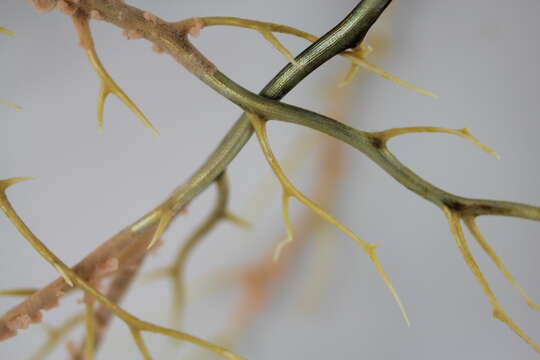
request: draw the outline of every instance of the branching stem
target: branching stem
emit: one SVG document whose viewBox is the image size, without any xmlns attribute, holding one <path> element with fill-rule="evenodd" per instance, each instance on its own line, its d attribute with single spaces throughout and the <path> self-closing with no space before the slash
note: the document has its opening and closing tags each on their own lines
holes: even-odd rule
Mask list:
<svg viewBox="0 0 540 360">
<path fill-rule="evenodd" d="M 294 197 L 326 221 L 337 228 L 358 244 L 368 256 L 391 293 L 399 307 L 407 324 L 410 325 L 410 322 L 401 300 L 394 286 L 389 279 L 380 262 L 376 254 L 376 245 L 365 242 L 360 238 L 351 230 L 342 224 L 321 208 L 292 185 L 282 170 L 270 147 L 267 136 L 265 122 L 262 118 L 254 114 L 249 114 L 251 121 L 256 133 L 262 151 L 269 164 L 282 186 L 283 190 L 283 214 L 288 236 L 285 243 L 281 243 L 276 252 L 275 258 L 279 256 L 279 252 L 286 243 L 292 241 L 292 232 L 291 225 L 288 214 L 288 197 Z"/>
<path fill-rule="evenodd" d="M 125 93 L 116 83 L 108 73 L 98 57 L 95 47 L 87 17 L 79 15 L 74 15 L 72 19 L 79 36 L 80 44 L 86 52 L 90 63 L 100 78 L 101 83 L 98 97 L 97 112 L 97 116 L 98 128 L 102 130 L 103 126 L 103 118 L 104 104 L 106 99 L 109 94 L 113 94 L 121 101 L 140 119 L 142 123 L 156 135 L 160 135 L 157 130 L 138 107 Z"/>
<path fill-rule="evenodd" d="M 241 358 L 220 347 L 216 346 L 194 336 L 146 322 L 137 318 L 121 308 L 110 300 L 75 273 L 71 268 L 66 265 L 39 240 L 26 225 L 18 215 L 5 195 L 5 190 L 12 185 L 26 179 L 22 178 L 18 178 L 0 181 L 0 207 L 7 216 L 23 236 L 27 239 L 30 244 L 42 257 L 59 271 L 66 281 L 80 288 L 87 294 L 106 307 L 129 326 L 130 329 L 134 329 L 138 331 L 147 331 L 161 334 L 178 339 L 188 341 L 214 352 L 229 359 L 238 360 Z"/>
</svg>

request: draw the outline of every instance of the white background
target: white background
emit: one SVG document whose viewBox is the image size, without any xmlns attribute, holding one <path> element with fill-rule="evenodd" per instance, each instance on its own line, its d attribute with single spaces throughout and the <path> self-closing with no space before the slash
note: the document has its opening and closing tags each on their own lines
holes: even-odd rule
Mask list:
<svg viewBox="0 0 540 360">
<path fill-rule="evenodd" d="M 16 37 L 0 36 L 0 97 L 25 107 L 21 112 L 0 107 L 0 178 L 35 175 L 38 180 L 18 185 L 8 191 L 13 204 L 37 235 L 68 264 L 74 264 L 103 241 L 153 207 L 200 165 L 241 111 L 210 90 L 166 55 L 155 55 L 146 41 L 126 41 L 116 27 L 92 22 L 98 52 L 110 73 L 151 119 L 162 135 L 157 139 L 113 96 L 106 103 L 104 134 L 96 130 L 95 105 L 99 83 L 77 42 L 70 20 L 58 12 L 38 14 L 23 0 L 0 1 L 0 24 L 16 32 Z M 368 241 L 380 244 L 379 256 L 403 299 L 413 324 L 407 329 L 391 297 L 360 249 L 339 232 L 332 232 L 324 240 L 335 245 L 334 265 L 325 271 L 328 283 L 314 310 L 308 314 L 299 307 L 307 283 L 315 276 L 313 247 L 309 247 L 285 281 L 275 287 L 271 305 L 262 311 L 238 342 L 235 351 L 248 359 L 536 359 L 539 355 L 501 323 L 492 318 L 489 305 L 456 248 L 441 211 L 402 187 L 358 152 L 347 149 L 347 174 L 341 185 L 334 214 Z M 470 127 L 475 135 L 502 154 L 502 160 L 493 159 L 463 140 L 445 135 L 409 135 L 393 141 L 391 148 L 403 162 L 432 183 L 460 195 L 540 204 L 538 123 L 540 2 L 535 0 L 509 1 L 498 0 L 456 1 L 409 0 L 396 2 L 389 23 L 391 47 L 376 63 L 386 70 L 441 96 L 436 100 L 421 96 L 364 71 L 354 91 L 349 123 L 366 130 L 419 125 Z M 224 223 L 206 239 L 188 264 L 190 280 L 232 264 L 243 264 L 271 248 L 283 233 L 279 212 L 279 188 L 273 183 L 267 209 L 254 213 L 247 204 L 263 178 L 271 175 L 253 139 L 231 165 L 232 208 L 257 224 L 249 234 Z M 333 26 L 355 5 L 355 1 L 136 1 L 128 1 L 170 21 L 195 16 L 236 16 L 293 25 L 320 36 Z M 256 92 L 287 62 L 253 31 L 228 28 L 205 28 L 195 43 L 227 76 Z M 478 221 L 483 232 L 533 299 L 540 300 L 538 253 L 540 224 L 520 219 L 488 218 Z M 0 218 L 0 288 L 42 286 L 55 277 L 55 271 L 39 258 L 5 218 Z M 209 297 L 190 306 L 184 330 L 210 340 L 224 326 L 238 294 L 233 291 L 218 290 Z M 540 315 L 528 308 L 476 245 L 471 246 L 503 305 L 528 334 L 540 342 Z M 326 113 L 328 89 L 345 73 L 347 62 L 336 58 L 306 80 L 285 98 L 286 102 Z M 139 282 L 123 305 L 141 318 L 166 325 L 170 291 L 166 281 L 148 285 Z M 204 193 L 164 236 L 166 244 L 146 263 L 145 270 L 167 263 L 182 240 L 209 209 L 213 196 L 213 190 Z M 40 326 L 34 326 L 0 345 L 0 359 L 23 359 L 44 340 Z M 139 358 L 126 328 L 117 320 L 99 359 Z M 281 158 L 299 134 L 311 132 L 291 125 L 271 123 L 271 143 Z M 155 359 L 168 359 L 199 355 L 190 345 L 175 349 L 168 341 L 148 336 Z M 63 301 L 63 308 L 45 313 L 45 320 L 55 325 L 70 312 L 79 310 L 75 295 Z M 309 195 L 311 165 L 290 176 Z M 295 54 L 307 45 L 301 40 L 281 37 Z M 7 311 L 18 299 L 0 299 L 0 311 Z M 66 358 L 63 346 L 52 358 Z M 293 213 L 302 208 L 294 203 Z"/>
</svg>

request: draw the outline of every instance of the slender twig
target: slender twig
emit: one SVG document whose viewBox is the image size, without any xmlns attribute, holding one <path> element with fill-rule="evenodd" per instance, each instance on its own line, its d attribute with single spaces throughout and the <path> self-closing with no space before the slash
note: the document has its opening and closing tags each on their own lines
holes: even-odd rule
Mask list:
<svg viewBox="0 0 540 360">
<path fill-rule="evenodd" d="M 173 294 L 172 303 L 172 315 L 171 313 L 172 324 L 174 328 L 179 328 L 181 323 L 182 314 L 185 304 L 185 281 L 184 276 L 187 259 L 194 249 L 206 235 L 222 221 L 230 219 L 230 214 L 227 210 L 227 206 L 229 197 L 229 187 L 225 172 L 216 179 L 217 197 L 214 206 L 203 222 L 189 235 L 187 239 L 178 251 L 172 264 L 163 268 L 155 269 L 148 274 L 147 278 L 156 279 L 164 276 L 169 277 L 172 283 Z"/>
<path fill-rule="evenodd" d="M 9 187 L 25 179 L 9 179 L 0 181 L 0 207 L 20 233 L 26 238 L 29 243 L 42 257 L 59 271 L 66 283 L 79 288 L 98 302 L 105 306 L 127 325 L 134 335 L 143 331 L 156 333 L 177 339 L 191 342 L 226 358 L 234 360 L 240 360 L 242 358 L 218 346 L 214 345 L 192 335 L 150 323 L 142 320 L 129 313 L 110 300 L 87 281 L 83 279 L 78 275 L 52 252 L 46 247 L 42 241 L 38 239 L 19 216 L 10 203 L 5 194 L 5 190 Z M 139 345 L 138 338 L 134 337 L 137 345 Z"/>
<path fill-rule="evenodd" d="M 81 47 L 86 51 L 89 61 L 99 77 L 101 82 L 100 92 L 98 96 L 97 115 L 98 128 L 103 129 L 103 113 L 105 100 L 109 94 L 113 94 L 120 100 L 140 119 L 142 123 L 156 135 L 160 135 L 157 130 L 138 107 L 125 93 L 110 76 L 101 62 L 97 54 L 88 21 L 86 17 L 78 15 L 74 15 L 72 19 L 79 36 Z"/>
<path fill-rule="evenodd" d="M 106 297 L 117 304 L 122 300 L 133 281 L 136 275 L 140 269 L 144 259 L 144 256 L 139 262 L 128 267 L 119 270 L 113 279 L 110 285 Z M 105 335 L 108 326 L 111 322 L 113 315 L 107 308 L 106 306 L 101 305 L 95 312 L 94 343 L 94 351 L 97 351 L 101 344 Z M 79 351 L 74 355 L 72 360 L 84 360 L 84 350 L 86 347 L 86 339 L 85 337 L 78 348 Z"/>
<path fill-rule="evenodd" d="M 19 296 L 23 297 L 32 295 L 34 293 L 40 289 L 32 288 L 18 288 L 16 289 L 12 289 L 0 290 L 0 296 L 15 296 L 19 297 Z"/>
<path fill-rule="evenodd" d="M 300 192 L 288 179 L 282 170 L 270 147 L 267 137 L 265 123 L 263 119 L 253 114 L 250 118 L 254 127 L 262 151 L 274 173 L 282 185 L 283 191 L 283 215 L 288 235 L 287 240 L 278 246 L 275 257 L 279 257 L 279 252 L 285 244 L 292 241 L 292 229 L 288 214 L 288 199 L 292 197 L 296 199 L 306 206 L 323 219 L 340 230 L 359 245 L 369 258 L 391 293 L 399 307 L 407 324 L 410 325 L 410 322 L 401 300 L 394 286 L 382 266 L 376 254 L 376 245 L 364 241 L 351 230 L 345 226 L 329 214 L 317 204 Z"/>
</svg>

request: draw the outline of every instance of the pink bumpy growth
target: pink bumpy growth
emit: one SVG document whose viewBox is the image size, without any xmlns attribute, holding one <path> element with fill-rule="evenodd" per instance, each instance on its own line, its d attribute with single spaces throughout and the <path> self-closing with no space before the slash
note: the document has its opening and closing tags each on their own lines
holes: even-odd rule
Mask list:
<svg viewBox="0 0 540 360">
<path fill-rule="evenodd" d="M 101 13 L 97 10 L 91 10 L 90 12 L 90 16 L 92 19 L 99 20 L 103 20 L 104 18 Z"/>
<path fill-rule="evenodd" d="M 60 0 L 59 2 L 58 0 L 58 9 L 63 13 L 69 16 L 70 16 L 74 15 L 77 10 L 77 7 L 74 5 L 64 0 Z"/>
<path fill-rule="evenodd" d="M 30 5 L 31 4 L 33 8 L 39 12 L 48 12 L 52 11 L 55 7 L 57 3 L 57 0 L 29 0 Z"/>
<path fill-rule="evenodd" d="M 129 40 L 133 40 L 140 39 L 143 37 L 143 33 L 141 31 L 137 30 L 123 30 L 122 34 Z"/>
<path fill-rule="evenodd" d="M 143 15 L 144 18 L 149 21 L 155 24 L 159 23 L 158 22 L 158 19 L 156 15 L 153 14 L 148 12 L 144 12 Z"/>
<path fill-rule="evenodd" d="M 198 37 L 199 36 L 201 31 L 204 26 L 204 25 L 203 21 L 199 18 L 195 17 L 197 18 L 193 18 L 193 25 L 189 30 L 189 34 L 194 37 Z"/>
<path fill-rule="evenodd" d="M 30 316 L 26 314 L 25 314 L 18 316 L 13 319 L 8 321 L 6 324 L 9 330 L 14 331 L 18 330 L 19 329 L 27 329 L 31 322 L 32 322 Z"/>
</svg>

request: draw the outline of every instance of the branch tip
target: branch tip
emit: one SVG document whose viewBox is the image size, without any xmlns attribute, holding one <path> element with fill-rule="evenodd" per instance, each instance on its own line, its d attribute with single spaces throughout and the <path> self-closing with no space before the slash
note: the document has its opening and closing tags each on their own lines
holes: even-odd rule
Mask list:
<svg viewBox="0 0 540 360">
<path fill-rule="evenodd" d="M 247 220 L 235 214 L 230 211 L 226 211 L 224 215 L 224 219 L 234 224 L 235 225 L 247 230 L 253 229 L 253 225 Z"/>
<path fill-rule="evenodd" d="M 15 36 L 15 33 L 3 27 L 0 27 L 0 33 L 7 35 L 13 36 L 14 34 Z"/>
<path fill-rule="evenodd" d="M 159 132 L 157 130 L 138 107 L 115 82 L 111 77 L 101 62 L 96 52 L 87 17 L 77 16 L 72 16 L 75 27 L 78 33 L 81 45 L 85 50 L 90 63 L 96 72 L 101 81 L 100 90 L 98 95 L 97 116 L 98 128 L 103 128 L 103 113 L 105 100 L 109 94 L 113 94 L 131 110 L 139 119 L 154 135 L 159 136 Z"/>
<path fill-rule="evenodd" d="M 287 224 L 288 214 L 288 197 L 293 197 L 309 208 L 316 214 L 348 236 L 352 240 L 358 244 L 368 256 L 380 276 L 398 305 L 403 316 L 408 325 L 410 322 L 402 302 L 396 290 L 377 257 L 375 251 L 374 245 L 367 243 L 359 237 L 351 230 L 337 220 L 298 190 L 289 180 L 284 173 L 279 164 L 272 151 L 267 137 L 265 120 L 257 114 L 251 113 L 247 113 L 255 132 L 264 156 L 275 174 L 283 189 L 283 205 L 282 210 L 284 217 L 286 229 L 291 227 Z"/>
<path fill-rule="evenodd" d="M 260 29 L 258 29 L 258 31 L 275 49 L 285 56 L 290 63 L 297 66 L 298 64 L 297 62 L 289 50 L 274 36 L 272 32 L 266 30 Z"/>
<path fill-rule="evenodd" d="M 463 232 L 461 221 L 463 220 L 462 215 L 456 212 L 443 205 L 442 209 L 448 221 L 450 228 L 452 234 L 465 262 L 480 285 L 488 301 L 492 307 L 492 312 L 494 317 L 507 325 L 513 332 L 519 336 L 537 352 L 540 353 L 540 347 L 528 336 L 522 331 L 506 313 L 496 298 L 495 295 L 491 289 L 489 283 L 484 276 L 480 268 L 470 250 Z"/>
<path fill-rule="evenodd" d="M 22 107 L 15 104 L 13 104 L 4 100 L 0 99 L 0 104 L 5 106 L 14 110 L 20 110 L 24 109 Z"/>
<path fill-rule="evenodd" d="M 147 250 L 150 250 L 160 240 L 162 235 L 166 229 L 169 225 L 171 220 L 174 215 L 173 209 L 166 206 L 159 211 L 160 217 L 159 223 L 157 228 L 150 242 L 147 247 Z"/>
</svg>

